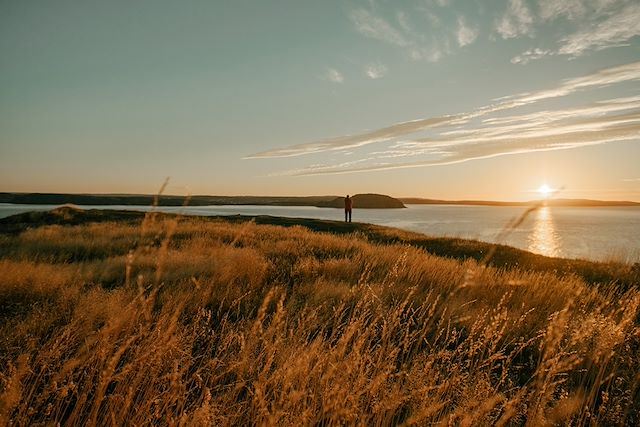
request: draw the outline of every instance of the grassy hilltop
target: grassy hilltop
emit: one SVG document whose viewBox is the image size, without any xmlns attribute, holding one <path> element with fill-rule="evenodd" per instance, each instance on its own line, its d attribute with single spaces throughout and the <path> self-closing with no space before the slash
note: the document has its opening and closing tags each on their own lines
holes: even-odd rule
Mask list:
<svg viewBox="0 0 640 427">
<path fill-rule="evenodd" d="M 0 221 L 0 423 L 83 425 L 252 425 L 256 424 L 301 425 L 544 425 L 563 424 L 634 425 L 640 421 L 640 300 L 638 267 L 547 258 L 505 247 L 455 239 L 439 239 L 370 225 L 263 217 L 206 218 L 110 211 L 80 211 L 64 207 L 52 212 L 25 214 Z"/>
</svg>

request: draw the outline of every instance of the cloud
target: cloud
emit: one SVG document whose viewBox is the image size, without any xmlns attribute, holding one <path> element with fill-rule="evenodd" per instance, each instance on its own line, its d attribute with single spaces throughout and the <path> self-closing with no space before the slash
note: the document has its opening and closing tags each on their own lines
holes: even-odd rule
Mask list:
<svg viewBox="0 0 640 427">
<path fill-rule="evenodd" d="M 424 12 L 420 14 L 412 14 L 403 10 L 395 11 L 391 16 L 395 15 L 395 20 L 385 19 L 378 11 L 378 7 L 369 9 L 359 8 L 351 11 L 348 16 L 357 32 L 368 38 L 377 40 L 398 48 L 409 58 L 417 61 L 424 60 L 431 62 L 437 62 L 446 55 L 451 54 L 450 44 L 453 37 L 457 37 L 461 44 L 471 44 L 477 36 L 477 29 L 465 24 L 464 28 L 456 27 L 454 31 L 432 31 L 428 33 L 418 30 L 440 25 L 438 17 L 428 10 L 427 5 L 417 6 L 413 10 Z M 414 20 L 422 18 L 422 23 Z M 434 21 L 429 23 L 423 21 Z"/>
<path fill-rule="evenodd" d="M 601 116 L 606 114 L 634 109 L 640 109 L 640 96 L 633 96 L 613 99 L 596 102 L 591 105 L 585 107 L 567 108 L 569 109 L 550 111 L 541 111 L 533 113 L 484 119 L 481 123 L 492 125 L 516 125 L 524 123 L 527 126 L 537 125 L 538 126 L 545 126 L 558 121 L 580 116 Z M 445 132 L 442 134 L 462 134 L 472 132 L 468 130 L 460 130 L 452 132 Z M 507 129 L 511 131 L 515 129 Z"/>
<path fill-rule="evenodd" d="M 402 29 L 406 32 L 409 33 L 413 32 L 413 30 L 410 23 L 409 22 L 409 18 L 407 14 L 403 11 L 398 11 L 396 17 L 397 15 L 397 20 Z"/>
<path fill-rule="evenodd" d="M 344 76 L 337 70 L 333 68 L 327 67 L 323 78 L 334 83 L 343 83 L 344 81 Z"/>
<path fill-rule="evenodd" d="M 503 98 L 503 105 L 513 101 L 515 107 L 538 101 L 558 97 L 565 96 L 577 91 L 595 87 L 600 87 L 627 81 L 635 81 L 640 80 L 640 61 L 633 63 L 607 68 L 585 76 L 566 80 L 556 87 L 551 89 L 530 93 L 526 93 L 510 97 Z"/>
<path fill-rule="evenodd" d="M 400 123 L 376 130 L 356 135 L 350 135 L 309 143 L 304 143 L 282 148 L 265 151 L 247 156 L 246 158 L 261 158 L 290 157 L 321 152 L 349 149 L 359 147 L 373 143 L 387 141 L 394 138 L 398 135 L 409 134 L 436 127 L 453 122 L 452 116 L 445 116 L 443 117 L 431 118 L 423 119 Z"/>
<path fill-rule="evenodd" d="M 586 5 L 584 4 L 584 0 L 564 0 L 560 1 L 556 0 L 539 0 L 538 5 L 540 17 L 545 20 L 552 20 L 561 17 L 565 17 L 568 19 L 572 20 L 583 17 L 586 11 Z"/>
<path fill-rule="evenodd" d="M 640 61 L 632 63 L 604 69 L 585 76 L 565 80 L 554 88 L 527 93 L 523 93 L 501 98 L 498 102 L 481 107 L 473 111 L 436 117 L 429 117 L 395 124 L 375 130 L 353 135 L 349 135 L 308 143 L 304 143 L 282 148 L 276 148 L 249 155 L 245 158 L 268 158 L 297 156 L 328 151 L 344 150 L 392 140 L 426 130 L 450 126 L 463 125 L 474 119 L 493 113 L 512 109 L 549 99 L 567 96 L 577 91 L 629 81 L 640 81 Z"/>
<path fill-rule="evenodd" d="M 467 24 L 462 16 L 459 16 L 457 22 L 458 26 L 457 33 L 457 40 L 460 47 L 463 47 L 472 43 L 475 41 L 478 35 L 478 29 L 472 27 Z"/>
<path fill-rule="evenodd" d="M 440 61 L 443 58 L 445 51 L 438 46 L 436 45 L 429 48 L 416 48 L 410 51 L 410 58 L 416 61 L 425 60 L 429 62 L 435 63 Z"/>
<path fill-rule="evenodd" d="M 569 20 L 579 22 L 579 29 L 561 38 L 558 42 L 559 46 L 555 49 L 530 49 L 511 59 L 513 64 L 526 64 L 531 61 L 550 55 L 563 55 L 573 57 L 577 57 L 594 50 L 601 50 L 613 47 L 624 46 L 633 38 L 640 35 L 640 3 L 611 0 L 566 0 L 562 1 L 550 0 L 540 0 L 539 5 L 540 15 L 543 20 L 551 21 L 563 17 Z"/>
<path fill-rule="evenodd" d="M 629 178 L 625 179 L 622 179 L 622 181 L 627 182 L 640 182 L 640 178 Z"/>
<path fill-rule="evenodd" d="M 533 30 L 533 24 L 534 20 L 531 12 L 526 4 L 523 0 L 509 0 L 509 6 L 500 19 L 496 21 L 495 30 L 501 35 L 503 39 L 515 38 L 521 35 L 530 35 Z"/>
<path fill-rule="evenodd" d="M 444 165 L 500 156 L 543 151 L 562 150 L 607 143 L 640 139 L 640 95 L 609 99 L 578 107 L 490 117 L 491 114 L 531 104 L 542 100 L 565 96 L 577 91 L 623 82 L 640 80 L 640 62 L 605 69 L 579 78 L 568 79 L 553 88 L 536 92 L 519 94 L 503 98 L 497 102 L 469 112 L 404 122 L 363 133 L 271 150 L 249 156 L 248 158 L 288 157 L 330 151 L 341 151 L 358 148 L 352 155 L 355 159 L 328 164 L 317 164 L 282 172 L 283 175 L 314 175 L 337 174 Z M 365 146 L 375 143 L 381 145 L 375 150 L 366 150 Z M 412 136 L 425 131 L 430 135 Z M 405 161 L 412 158 L 417 160 Z"/>
<path fill-rule="evenodd" d="M 640 138 L 640 109 L 628 113 L 601 117 L 579 116 L 557 121 L 552 125 L 526 125 L 514 132 L 508 128 L 492 127 L 478 130 L 462 136 L 451 135 L 443 138 L 435 138 L 397 144 L 389 150 L 373 153 L 377 156 L 366 160 L 374 160 L 366 165 L 341 165 L 314 167 L 293 171 L 289 171 L 289 175 L 314 175 L 337 174 L 457 164 L 473 160 L 509 155 L 545 151 L 562 150 L 614 142 L 633 140 Z M 428 159 L 409 162 L 392 162 L 387 159 L 410 156 L 426 156 Z"/>
<path fill-rule="evenodd" d="M 629 0 L 564 0 L 560 1 L 556 0 L 538 0 L 538 6 L 539 16 L 544 20 L 553 20 L 561 18 L 565 18 L 571 21 L 575 21 L 587 19 L 594 20 L 611 15 L 611 10 L 632 2 Z"/>
<path fill-rule="evenodd" d="M 359 164 L 365 163 L 376 159 L 372 158 L 365 158 L 349 161 L 344 162 L 332 165 L 324 164 L 320 163 L 307 166 L 303 168 L 284 171 L 269 174 L 269 176 L 300 176 L 309 175 L 309 170 L 319 171 L 335 169 L 350 169 L 355 167 Z"/>
<path fill-rule="evenodd" d="M 408 46 L 410 43 L 401 33 L 382 17 L 373 14 L 365 9 L 356 9 L 351 12 L 349 16 L 357 31 L 367 37 L 385 42 L 394 45 L 402 47 Z"/>
<path fill-rule="evenodd" d="M 589 50 L 601 50 L 609 47 L 618 46 L 636 36 L 640 35 L 640 3 L 633 3 L 628 5 L 603 21 L 591 28 L 574 33 L 562 39 L 562 46 L 558 49 L 558 53 L 564 55 L 578 56 Z"/>
<path fill-rule="evenodd" d="M 384 64 L 378 63 L 373 63 L 365 66 L 365 75 L 371 79 L 378 79 L 384 77 L 387 73 L 388 69 Z"/>
<path fill-rule="evenodd" d="M 515 57 L 511 59 L 511 63 L 516 64 L 520 64 L 524 65 L 533 60 L 539 59 L 545 56 L 556 54 L 549 50 L 537 48 L 534 49 L 530 49 Z"/>
</svg>

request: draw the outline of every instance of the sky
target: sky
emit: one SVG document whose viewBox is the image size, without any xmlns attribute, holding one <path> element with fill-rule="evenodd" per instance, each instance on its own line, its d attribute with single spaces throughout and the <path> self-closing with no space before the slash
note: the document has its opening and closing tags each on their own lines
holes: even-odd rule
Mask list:
<svg viewBox="0 0 640 427">
<path fill-rule="evenodd" d="M 395 196 L 449 199 L 532 200 L 540 197 L 536 190 L 543 184 L 558 190 L 558 197 L 640 201 L 640 3 L 636 0 L 481 0 L 245 1 L 86 0 L 0 1 L 0 192 L 153 193 L 170 177 L 166 193 L 224 195 L 337 195 L 371 192 Z"/>
</svg>

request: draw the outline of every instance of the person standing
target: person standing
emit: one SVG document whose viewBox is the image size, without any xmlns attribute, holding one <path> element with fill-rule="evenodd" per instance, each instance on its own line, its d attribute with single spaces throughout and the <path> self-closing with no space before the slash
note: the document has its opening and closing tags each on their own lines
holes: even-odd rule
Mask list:
<svg viewBox="0 0 640 427">
<path fill-rule="evenodd" d="M 351 222 L 352 211 L 353 203 L 352 205 L 352 200 L 349 195 L 347 195 L 344 201 L 345 215 L 345 222 Z"/>
</svg>

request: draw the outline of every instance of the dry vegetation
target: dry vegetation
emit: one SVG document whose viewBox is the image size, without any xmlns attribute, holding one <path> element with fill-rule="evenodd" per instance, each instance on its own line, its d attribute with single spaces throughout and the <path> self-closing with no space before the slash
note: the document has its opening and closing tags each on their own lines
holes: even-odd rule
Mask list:
<svg viewBox="0 0 640 427">
<path fill-rule="evenodd" d="M 476 260 L 461 261 L 436 257 L 409 245 L 371 243 L 363 234 L 337 236 L 306 229 L 151 215 L 142 222 L 109 222 L 74 225 L 47 225 L 0 237 L 0 425 L 50 424 L 75 425 L 345 425 L 626 425 L 639 423 L 640 293 L 634 287 L 622 292 L 610 286 L 587 285 L 579 277 L 478 266 Z"/>
</svg>

